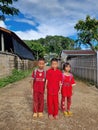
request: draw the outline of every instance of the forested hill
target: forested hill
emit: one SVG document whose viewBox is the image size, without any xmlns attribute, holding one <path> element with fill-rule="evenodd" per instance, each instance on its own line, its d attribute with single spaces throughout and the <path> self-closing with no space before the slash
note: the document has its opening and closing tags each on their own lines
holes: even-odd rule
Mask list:
<svg viewBox="0 0 98 130">
<path fill-rule="evenodd" d="M 41 38 L 37 40 L 24 40 L 25 43 L 32 49 L 36 56 L 42 56 L 46 54 L 49 54 L 51 51 L 51 53 L 55 53 L 59 55 L 62 50 L 69 50 L 74 49 L 75 44 L 74 40 L 67 37 L 59 36 L 48 36 L 45 38 Z"/>
</svg>

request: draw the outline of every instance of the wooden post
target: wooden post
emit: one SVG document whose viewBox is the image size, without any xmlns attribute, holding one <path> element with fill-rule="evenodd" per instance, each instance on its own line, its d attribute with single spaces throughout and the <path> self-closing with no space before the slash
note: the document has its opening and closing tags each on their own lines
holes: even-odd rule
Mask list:
<svg viewBox="0 0 98 130">
<path fill-rule="evenodd" d="M 98 87 L 98 50 L 97 53 L 97 69 L 96 67 L 97 71 L 97 89 Z"/>
<path fill-rule="evenodd" d="M 5 52 L 4 51 L 5 49 L 4 48 L 4 36 L 2 32 L 1 37 L 1 51 Z"/>
</svg>

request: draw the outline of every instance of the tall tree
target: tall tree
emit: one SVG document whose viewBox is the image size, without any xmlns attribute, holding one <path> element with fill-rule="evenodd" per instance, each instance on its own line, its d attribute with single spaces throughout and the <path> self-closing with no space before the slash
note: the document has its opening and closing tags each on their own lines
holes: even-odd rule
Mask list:
<svg viewBox="0 0 98 130">
<path fill-rule="evenodd" d="M 45 45 L 46 51 L 48 54 L 50 52 L 60 54 L 61 51 L 63 50 L 67 50 L 74 49 L 74 40 L 71 39 L 66 37 L 60 36 L 47 36 L 44 41 L 45 41 Z"/>
<path fill-rule="evenodd" d="M 77 42 L 78 44 L 82 44 L 89 45 L 92 50 L 96 50 L 95 49 L 94 45 L 98 42 L 98 20 L 97 20 L 94 18 L 90 18 L 90 16 L 87 16 L 85 20 L 79 20 L 77 24 L 76 24 L 74 28 L 78 31 L 77 32 L 78 37 Z"/>
<path fill-rule="evenodd" d="M 29 41 L 25 40 L 25 43 L 30 47 L 34 54 L 36 59 L 38 60 L 39 57 L 43 57 L 45 53 L 45 50 L 42 44 L 41 44 L 37 41 L 38 42 L 33 41 Z"/>
<path fill-rule="evenodd" d="M 10 15 L 17 15 L 19 12 L 19 10 L 11 6 L 13 3 L 14 2 L 19 1 L 17 0 L 0 0 L 0 20 L 5 20 L 5 14 Z"/>
<path fill-rule="evenodd" d="M 60 54 L 62 50 L 70 50 L 74 49 L 74 44 L 75 46 L 74 42 L 75 44 L 74 40 L 71 39 L 67 37 L 59 36 L 46 36 L 46 38 L 41 38 L 37 40 L 26 41 L 28 40 L 24 41 L 27 43 L 29 42 L 30 46 L 31 49 L 32 47 L 31 48 L 33 42 L 35 44 L 36 42 L 36 44 L 40 43 L 44 49 L 44 50 L 46 54 L 55 53 L 59 55 Z"/>
</svg>

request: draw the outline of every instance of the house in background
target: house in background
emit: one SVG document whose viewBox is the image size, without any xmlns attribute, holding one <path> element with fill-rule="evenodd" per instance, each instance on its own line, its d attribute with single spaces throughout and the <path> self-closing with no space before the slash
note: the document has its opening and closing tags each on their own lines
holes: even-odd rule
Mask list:
<svg viewBox="0 0 98 130">
<path fill-rule="evenodd" d="M 22 69 L 23 70 L 32 68 L 35 65 L 34 60 L 34 56 L 33 52 L 19 37 L 13 32 L 4 28 L 0 27 L 0 78 L 3 77 L 7 76 L 7 75 L 11 74 L 13 69 L 18 69 L 18 70 Z"/>
<path fill-rule="evenodd" d="M 97 54 L 93 51 L 91 50 L 63 50 L 61 54 L 61 57 L 62 61 L 66 62 L 67 61 L 70 59 L 80 56 L 89 56 Z"/>
<path fill-rule="evenodd" d="M 19 37 L 13 32 L 8 30 L 1 27 L 0 28 L 0 51 L 5 52 L 7 52 L 18 55 L 19 57 L 23 59 L 27 59 L 34 60 L 34 56 L 32 51 Z"/>
</svg>

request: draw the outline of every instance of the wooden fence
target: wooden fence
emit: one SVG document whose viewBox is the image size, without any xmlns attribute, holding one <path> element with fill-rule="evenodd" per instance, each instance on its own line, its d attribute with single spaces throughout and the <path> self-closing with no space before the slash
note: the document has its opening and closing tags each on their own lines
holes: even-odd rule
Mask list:
<svg viewBox="0 0 98 130">
<path fill-rule="evenodd" d="M 72 71 L 75 75 L 80 77 L 81 78 L 88 80 L 95 83 L 97 86 L 98 88 L 98 53 L 97 51 L 95 55 L 91 55 L 87 56 L 89 55 L 85 56 L 78 56 L 74 58 L 71 58 L 69 61 L 72 67 Z"/>
<path fill-rule="evenodd" d="M 13 69 L 24 70 L 32 69 L 35 65 L 36 67 L 36 61 L 27 60 L 21 59 L 17 56 L 13 54 L 9 53 L 6 53 L 0 52 L 0 78 L 7 76 L 11 74 Z"/>
</svg>

